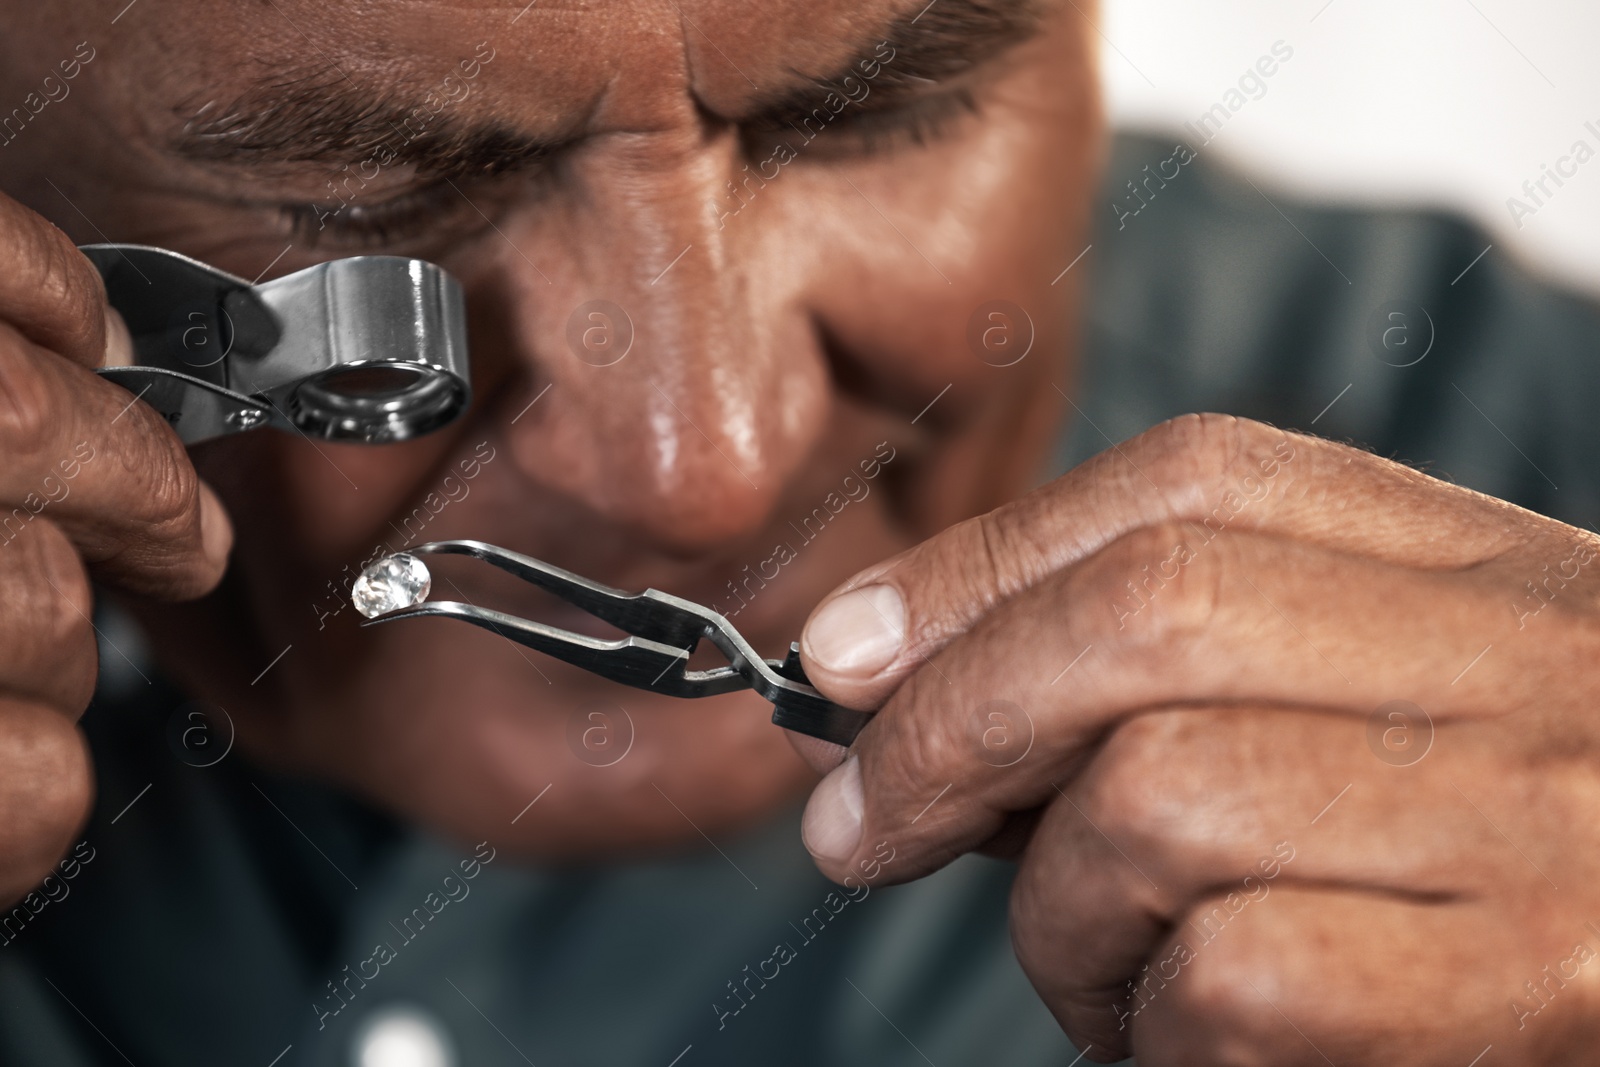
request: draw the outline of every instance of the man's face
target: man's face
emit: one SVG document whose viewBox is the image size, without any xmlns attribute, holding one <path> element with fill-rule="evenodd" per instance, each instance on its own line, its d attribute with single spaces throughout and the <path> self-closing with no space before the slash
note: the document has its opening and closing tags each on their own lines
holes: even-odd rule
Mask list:
<svg viewBox="0 0 1600 1067">
<path fill-rule="evenodd" d="M 765 655 L 781 655 L 817 599 L 856 570 L 1018 493 L 1040 474 L 1067 388 L 1074 274 L 1059 276 L 1083 247 L 1099 122 L 1085 16 L 1077 6 L 995 0 L 496 4 L 467 0 L 372 5 L 141 0 L 118 15 L 101 4 L 13 13 L 0 48 L 0 105 L 21 104 L 50 74 L 49 102 L 0 153 L 2 187 L 85 242 L 108 239 L 167 246 L 253 280 L 352 254 L 407 254 L 438 261 L 462 281 L 469 300 L 475 403 L 460 422 L 420 441 L 385 447 L 338 446 L 265 431 L 196 448 L 196 465 L 227 501 L 239 533 L 230 578 L 215 596 L 177 610 L 141 608 L 167 670 L 198 695 L 223 707 L 261 758 L 338 780 L 401 812 L 453 832 L 559 855 L 689 838 L 747 823 L 798 797 L 810 776 L 752 694 L 686 702 L 615 687 L 469 626 L 422 620 L 361 631 L 346 594 L 355 571 L 377 551 L 453 536 L 489 540 L 627 590 L 654 587 L 719 607 Z M 598 634 L 607 632 L 478 563 L 435 560 L 435 599 L 467 600 Z M 93 52 L 69 82 L 58 63 Z"/>
</svg>

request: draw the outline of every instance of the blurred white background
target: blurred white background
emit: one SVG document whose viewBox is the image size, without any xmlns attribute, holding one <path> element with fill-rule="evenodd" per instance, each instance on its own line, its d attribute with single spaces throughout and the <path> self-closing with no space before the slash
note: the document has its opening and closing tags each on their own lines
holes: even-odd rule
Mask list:
<svg viewBox="0 0 1600 1067">
<path fill-rule="evenodd" d="M 1325 200 L 1431 204 L 1458 210 L 1491 229 L 1492 255 L 1507 254 L 1569 283 L 1600 294 L 1600 35 L 1600 3 L 1595 0 L 1101 0 L 1102 70 L 1113 125 L 1133 130 L 1172 130 L 1197 119 L 1238 85 L 1240 76 L 1281 39 L 1294 53 L 1267 82 L 1266 94 L 1238 109 L 1206 150 L 1290 190 Z M 1571 153 L 1577 140 L 1586 141 L 1597 157 L 1581 166 L 1569 159 L 1561 188 L 1548 178 L 1542 207 L 1521 189 Z M 1506 203 L 1513 195 L 1537 210 L 1516 223 Z"/>
</svg>

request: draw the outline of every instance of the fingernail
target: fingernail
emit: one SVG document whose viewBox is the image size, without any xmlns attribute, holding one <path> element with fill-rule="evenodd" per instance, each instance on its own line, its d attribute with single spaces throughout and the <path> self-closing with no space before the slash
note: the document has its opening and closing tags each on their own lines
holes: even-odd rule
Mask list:
<svg viewBox="0 0 1600 1067">
<path fill-rule="evenodd" d="M 802 839 L 809 852 L 816 858 L 837 861 L 847 859 L 855 852 L 862 835 L 863 793 L 859 757 L 852 755 L 847 761 L 824 778 L 814 791 L 805 810 L 802 823 Z"/>
<path fill-rule="evenodd" d="M 220 566 L 225 566 L 233 543 L 233 530 L 225 509 L 220 500 L 208 485 L 201 483 L 199 492 L 200 502 L 202 550 L 207 559 Z"/>
<path fill-rule="evenodd" d="M 102 365 L 108 367 L 131 366 L 135 360 L 134 347 L 130 332 L 122 316 L 113 308 L 107 305 L 105 309 L 105 325 L 106 347 Z"/>
<path fill-rule="evenodd" d="M 807 658 L 828 671 L 865 678 L 877 673 L 894 661 L 904 643 L 906 612 L 904 601 L 894 585 L 875 584 L 844 593 L 828 604 L 807 626 L 802 637 L 803 648 Z"/>
</svg>

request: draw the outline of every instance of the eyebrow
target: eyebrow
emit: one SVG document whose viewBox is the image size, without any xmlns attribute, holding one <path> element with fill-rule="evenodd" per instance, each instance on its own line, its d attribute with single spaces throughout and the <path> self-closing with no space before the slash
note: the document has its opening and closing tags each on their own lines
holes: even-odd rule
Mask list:
<svg viewBox="0 0 1600 1067">
<path fill-rule="evenodd" d="M 359 88 L 333 64 L 285 71 L 254 86 L 227 104 L 207 103 L 186 120 L 171 146 L 180 155 L 200 161 L 250 165 L 307 163 L 354 166 L 385 150 L 420 174 L 468 177 L 512 172 L 539 163 L 576 139 L 576 135 L 534 137 L 500 122 L 464 123 L 447 108 L 432 111 L 417 97 Z M 979 67 L 1038 30 L 1040 0 L 935 0 L 899 15 L 844 63 L 822 76 L 792 70 L 798 84 L 755 101 L 736 120 L 762 129 L 783 126 L 816 108 L 819 93 L 835 90 L 864 74 L 863 67 L 877 60 L 871 108 L 889 108 L 906 96 Z M 894 50 L 886 62 L 880 50 L 885 42 Z"/>
<path fill-rule="evenodd" d="M 535 138 L 499 122 L 466 124 L 449 114 L 448 107 L 428 108 L 427 93 L 418 98 L 361 90 L 332 64 L 288 73 L 258 84 L 224 107 L 209 102 L 184 123 L 172 146 L 178 154 L 201 161 L 252 164 L 289 163 L 356 164 L 387 148 L 401 165 L 409 165 L 421 172 L 455 176 L 496 173 L 518 169 L 552 154 L 565 139 Z"/>
</svg>

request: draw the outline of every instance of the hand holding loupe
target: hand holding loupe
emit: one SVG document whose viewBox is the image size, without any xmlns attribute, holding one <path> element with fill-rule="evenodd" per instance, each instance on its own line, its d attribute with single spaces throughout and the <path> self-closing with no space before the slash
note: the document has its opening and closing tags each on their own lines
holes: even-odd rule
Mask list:
<svg viewBox="0 0 1600 1067">
<path fill-rule="evenodd" d="M 463 298 L 458 283 L 439 267 L 421 260 L 370 255 L 330 261 L 256 286 L 177 253 L 145 246 L 106 244 L 82 248 L 105 280 L 108 301 L 125 319 L 134 342 L 134 364 L 97 372 L 125 387 L 163 414 L 186 444 L 269 425 L 319 439 L 382 444 L 420 436 L 446 425 L 467 408 L 470 393 Z"/>
</svg>

